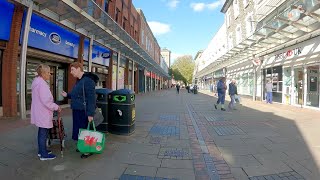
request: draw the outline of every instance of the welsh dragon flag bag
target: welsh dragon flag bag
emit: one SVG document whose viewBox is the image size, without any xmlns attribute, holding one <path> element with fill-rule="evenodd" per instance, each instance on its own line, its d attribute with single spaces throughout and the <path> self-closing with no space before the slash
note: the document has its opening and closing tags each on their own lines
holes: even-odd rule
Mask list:
<svg viewBox="0 0 320 180">
<path fill-rule="evenodd" d="M 80 129 L 79 132 L 77 146 L 78 150 L 82 153 L 93 153 L 98 154 L 102 153 L 105 147 L 105 134 L 97 131 L 96 130 L 93 120 L 91 123 L 89 121 L 87 129 Z M 90 124 L 94 125 L 93 126 L 93 130 L 90 130 Z"/>
</svg>

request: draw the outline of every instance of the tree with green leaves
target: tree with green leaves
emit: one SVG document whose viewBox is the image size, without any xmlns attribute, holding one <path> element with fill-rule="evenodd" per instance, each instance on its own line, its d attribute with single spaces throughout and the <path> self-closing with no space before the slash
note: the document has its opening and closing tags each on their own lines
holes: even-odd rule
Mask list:
<svg viewBox="0 0 320 180">
<path fill-rule="evenodd" d="M 183 83 L 188 84 L 192 83 L 192 77 L 195 65 L 191 55 L 183 55 L 185 56 L 178 57 L 174 62 L 171 67 L 169 71 L 170 74 L 173 75 L 175 80 L 180 81 L 178 80 L 185 82 Z"/>
</svg>

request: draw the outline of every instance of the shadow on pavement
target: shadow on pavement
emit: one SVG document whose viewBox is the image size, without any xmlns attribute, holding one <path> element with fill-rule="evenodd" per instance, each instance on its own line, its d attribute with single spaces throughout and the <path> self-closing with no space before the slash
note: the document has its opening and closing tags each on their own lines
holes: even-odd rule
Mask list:
<svg viewBox="0 0 320 180">
<path fill-rule="evenodd" d="M 70 110 L 66 111 L 63 118 L 67 133 L 64 157 L 59 154 L 59 144 L 54 142 L 51 148 L 58 156 L 55 160 L 44 162 L 39 161 L 37 154 L 37 128 L 31 125 L 20 126 L 7 131 L 0 131 L 0 172 L 2 177 L 13 179 L 100 179 L 108 180 L 123 179 L 162 179 L 167 178 L 184 180 L 207 179 L 319 179 L 319 133 L 318 129 L 320 125 L 318 121 L 320 113 L 316 111 L 277 104 L 267 105 L 261 102 L 253 102 L 244 98 L 242 104 L 237 106 L 238 110 L 223 112 L 219 110 L 215 110 L 213 104 L 217 100 L 205 91 L 195 94 L 189 94 L 182 88 L 180 94 L 176 94 L 175 88 L 136 96 L 136 130 L 131 136 L 123 136 L 107 134 L 106 151 L 100 155 L 94 155 L 87 159 L 81 159 L 79 153 L 75 152 L 76 144 L 71 140 L 72 120 Z M 0 126 L 4 123 L 0 122 Z"/>
</svg>

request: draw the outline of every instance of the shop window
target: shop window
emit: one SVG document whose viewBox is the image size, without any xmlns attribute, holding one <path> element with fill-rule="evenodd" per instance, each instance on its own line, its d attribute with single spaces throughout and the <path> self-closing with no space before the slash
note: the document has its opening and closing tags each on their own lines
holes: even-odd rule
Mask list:
<svg viewBox="0 0 320 180">
<path fill-rule="evenodd" d="M 88 1 L 88 9 L 87 13 L 92 16 L 93 16 L 93 2 L 92 1 Z"/>
<path fill-rule="evenodd" d="M 274 67 L 266 69 L 265 72 L 264 87 L 269 79 L 273 85 L 273 90 L 272 88 L 273 94 L 273 98 L 275 102 L 282 102 L 282 88 L 283 84 L 282 73 L 282 66 L 276 66 L 278 67 Z"/>
<path fill-rule="evenodd" d="M 120 11 L 117 7 L 116 9 L 115 20 L 118 24 L 119 23 L 120 17 Z"/>
<path fill-rule="evenodd" d="M 128 21 L 124 16 L 123 21 L 123 25 L 122 26 L 124 30 L 127 30 L 126 26 Z"/>
<path fill-rule="evenodd" d="M 311 66 L 307 67 L 307 98 L 306 105 L 309 106 L 315 107 L 319 107 L 319 66 Z"/>
<path fill-rule="evenodd" d="M 144 44 L 144 30 L 142 30 L 141 33 L 141 41 L 143 42 L 141 42 L 143 46 Z"/>
<path fill-rule="evenodd" d="M 109 0 L 105 0 L 104 3 L 104 8 L 105 12 L 107 12 L 108 14 L 109 4 Z"/>
</svg>

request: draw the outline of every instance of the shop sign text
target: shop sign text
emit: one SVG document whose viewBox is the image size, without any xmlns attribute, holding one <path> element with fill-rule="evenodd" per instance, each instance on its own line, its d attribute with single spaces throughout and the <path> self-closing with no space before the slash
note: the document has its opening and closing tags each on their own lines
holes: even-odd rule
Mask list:
<svg viewBox="0 0 320 180">
<path fill-rule="evenodd" d="M 299 56 L 297 55 L 301 54 L 302 49 L 303 48 L 299 47 L 291 50 L 289 50 L 285 52 L 280 53 L 275 55 L 275 60 L 280 60 L 278 59 L 283 60 L 284 60 L 291 57 L 295 56 Z"/>
</svg>

